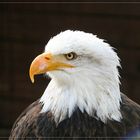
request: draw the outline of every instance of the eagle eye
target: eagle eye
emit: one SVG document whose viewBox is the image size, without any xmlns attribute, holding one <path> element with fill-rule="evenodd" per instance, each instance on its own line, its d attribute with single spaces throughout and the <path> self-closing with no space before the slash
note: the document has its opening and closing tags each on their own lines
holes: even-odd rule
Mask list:
<svg viewBox="0 0 140 140">
<path fill-rule="evenodd" d="M 73 52 L 69 52 L 71 53 L 65 54 L 66 59 L 68 60 L 72 60 L 77 58 L 77 54 Z"/>
</svg>

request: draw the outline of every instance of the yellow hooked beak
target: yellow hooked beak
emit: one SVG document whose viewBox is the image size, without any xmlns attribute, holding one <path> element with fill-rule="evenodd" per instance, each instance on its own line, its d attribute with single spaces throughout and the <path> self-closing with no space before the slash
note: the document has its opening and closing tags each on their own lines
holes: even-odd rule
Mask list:
<svg viewBox="0 0 140 140">
<path fill-rule="evenodd" d="M 67 64 L 59 61 L 60 58 L 56 57 L 58 56 L 52 56 L 52 54 L 48 53 L 44 53 L 39 55 L 32 61 L 32 62 L 30 66 L 30 68 L 29 72 L 30 78 L 33 84 L 34 82 L 34 75 L 42 74 L 47 72 L 49 71 L 58 70 L 62 68 L 71 68 L 75 67 L 70 64 Z"/>
</svg>

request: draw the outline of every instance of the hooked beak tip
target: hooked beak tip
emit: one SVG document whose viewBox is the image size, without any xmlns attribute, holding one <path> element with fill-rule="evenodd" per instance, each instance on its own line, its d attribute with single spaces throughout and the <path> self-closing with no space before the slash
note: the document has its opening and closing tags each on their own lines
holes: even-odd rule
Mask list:
<svg viewBox="0 0 140 140">
<path fill-rule="evenodd" d="M 30 72 L 29 76 L 32 83 L 34 83 L 34 74 Z"/>
<path fill-rule="evenodd" d="M 34 83 L 34 77 L 32 77 L 31 80 L 32 83 Z"/>
</svg>

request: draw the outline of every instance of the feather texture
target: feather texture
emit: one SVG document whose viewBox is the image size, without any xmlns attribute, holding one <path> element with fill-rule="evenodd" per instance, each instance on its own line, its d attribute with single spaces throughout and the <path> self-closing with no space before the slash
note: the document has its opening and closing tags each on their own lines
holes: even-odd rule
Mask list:
<svg viewBox="0 0 140 140">
<path fill-rule="evenodd" d="M 140 106 L 135 103 L 128 98 L 127 96 L 123 95 L 122 96 L 121 112 L 124 117 L 123 118 L 120 122 L 112 120 L 107 120 L 107 123 L 103 123 L 103 122 L 92 117 L 91 117 L 85 112 L 82 113 L 79 108 L 77 108 L 69 119 L 67 115 L 67 118 L 57 125 L 56 124 L 54 120 L 54 115 L 50 112 L 43 113 L 39 113 L 42 107 L 42 104 L 38 101 L 35 102 L 24 111 L 20 116 L 15 123 L 11 132 L 10 140 L 16 140 L 20 138 L 23 139 L 29 139 L 27 138 L 34 139 L 46 139 L 48 140 L 54 138 L 61 138 L 62 140 L 66 138 L 66 137 L 70 139 L 93 138 L 96 140 L 101 139 L 99 140 L 105 139 L 110 140 L 113 138 L 120 139 L 123 137 L 128 137 L 131 132 L 137 131 L 137 133 L 132 136 L 136 138 L 138 133 L 140 134 Z"/>
</svg>

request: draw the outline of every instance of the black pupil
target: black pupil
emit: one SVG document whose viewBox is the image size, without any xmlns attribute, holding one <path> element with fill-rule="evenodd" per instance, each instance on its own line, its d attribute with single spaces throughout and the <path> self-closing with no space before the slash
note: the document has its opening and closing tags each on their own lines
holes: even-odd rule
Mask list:
<svg viewBox="0 0 140 140">
<path fill-rule="evenodd" d="M 73 56 L 70 52 L 70 54 L 68 54 L 68 57 L 71 58 Z"/>
</svg>

